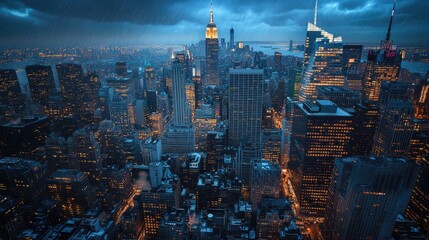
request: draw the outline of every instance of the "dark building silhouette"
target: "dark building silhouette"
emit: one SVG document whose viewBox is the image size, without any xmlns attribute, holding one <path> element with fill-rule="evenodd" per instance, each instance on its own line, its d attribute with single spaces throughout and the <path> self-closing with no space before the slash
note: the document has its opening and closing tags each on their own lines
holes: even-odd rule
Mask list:
<svg viewBox="0 0 429 240">
<path fill-rule="evenodd" d="M 32 99 L 39 104 L 45 106 L 49 100 L 49 97 L 54 94 L 56 90 L 51 66 L 35 65 L 25 66 L 25 69 L 29 85 Z"/>
</svg>

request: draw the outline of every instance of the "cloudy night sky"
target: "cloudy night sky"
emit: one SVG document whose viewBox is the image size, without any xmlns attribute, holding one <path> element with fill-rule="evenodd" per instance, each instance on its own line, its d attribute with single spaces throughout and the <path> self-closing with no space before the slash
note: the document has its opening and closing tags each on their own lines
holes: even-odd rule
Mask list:
<svg viewBox="0 0 429 240">
<path fill-rule="evenodd" d="M 1 47 L 18 47 L 111 44 L 170 43 L 178 44 L 198 42 L 204 38 L 204 31 L 209 18 L 209 0 L 98 0 L 0 0 L 0 9 Z M 222 37 L 229 39 L 229 30 L 232 25 L 236 32 L 235 40 L 254 41 L 304 41 L 307 22 L 313 21 L 314 7 L 314 0 L 214 0 L 213 4 L 215 21 Z M 318 25 L 328 31 L 343 37 L 344 42 L 376 43 L 385 38 L 393 0 L 319 0 L 319 12 Z M 391 38 L 398 44 L 405 46 L 429 46 L 429 11 L 429 0 L 398 0 Z"/>
</svg>

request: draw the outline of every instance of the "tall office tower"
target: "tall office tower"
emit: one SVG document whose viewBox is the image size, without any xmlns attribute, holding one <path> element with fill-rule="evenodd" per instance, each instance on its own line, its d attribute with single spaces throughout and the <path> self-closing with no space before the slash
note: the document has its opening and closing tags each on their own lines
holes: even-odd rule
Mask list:
<svg viewBox="0 0 429 240">
<path fill-rule="evenodd" d="M 114 125 L 112 121 L 107 120 L 103 120 L 99 126 L 99 139 L 100 153 L 103 159 L 103 166 L 113 165 L 118 167 L 122 167 L 125 163 L 124 159 L 124 155 L 122 141 L 122 135 L 120 130 Z"/>
<path fill-rule="evenodd" d="M 342 71 L 343 45 L 341 37 L 334 38 L 332 34 L 326 34 L 326 36 L 322 38 L 317 38 L 314 44 L 314 49 L 310 56 L 308 63 L 304 71 L 299 97 L 299 101 L 315 100 L 317 96 L 316 91 L 316 87 L 325 86 L 338 86 L 343 87 L 345 83 Z"/>
<path fill-rule="evenodd" d="M 282 54 L 279 52 L 275 52 L 274 59 L 274 70 L 280 74 L 281 75 L 283 70 L 282 67 Z"/>
<path fill-rule="evenodd" d="M 135 99 L 135 90 L 133 80 L 130 78 L 108 78 L 106 82 L 108 87 L 110 87 L 114 89 L 115 93 L 119 93 L 122 97 L 128 101 L 131 101 Z"/>
<path fill-rule="evenodd" d="M 207 26 L 206 31 L 206 77 L 204 87 L 208 85 L 219 85 L 221 84 L 218 71 L 219 51 L 218 30 L 213 18 L 213 10 L 211 4 L 210 9 L 210 20 Z"/>
<path fill-rule="evenodd" d="M 293 40 L 290 40 L 289 45 L 289 51 L 292 52 L 293 50 Z"/>
<path fill-rule="evenodd" d="M 19 201 L 15 200 L 11 197 L 0 195 L 0 237 L 4 239 L 17 239 L 20 233 L 26 228 L 24 220 L 21 212 L 19 208 L 21 204 Z"/>
<path fill-rule="evenodd" d="M 415 118 L 422 119 L 429 119 L 429 81 L 426 79 L 424 79 L 420 81 L 420 82 L 416 92 L 415 93 L 415 99 L 414 103 L 415 107 Z M 429 78 L 429 74 L 428 74 L 426 78 L 428 78 Z"/>
<path fill-rule="evenodd" d="M 99 105 L 103 120 L 104 119 L 110 120 L 110 109 L 109 107 L 114 95 L 114 89 L 110 87 L 103 87 L 98 90 L 98 97 Z"/>
<path fill-rule="evenodd" d="M 336 158 L 331 183 L 329 189 L 329 199 L 326 211 L 325 224 L 325 238 L 334 240 L 345 239 L 389 239 L 393 231 L 394 224 L 399 213 L 403 213 L 405 210 L 411 195 L 412 190 L 414 186 L 419 168 L 418 164 L 405 158 L 392 158 L 391 157 L 360 157 Z"/>
<path fill-rule="evenodd" d="M 273 163 L 280 163 L 280 157 L 282 150 L 282 132 L 279 128 L 279 130 L 274 130 L 270 129 L 263 132 L 262 139 L 262 159 L 268 160 L 272 162 Z"/>
<path fill-rule="evenodd" d="M 146 66 L 144 72 L 144 78 L 146 89 L 147 90 L 156 90 L 156 85 L 155 72 L 153 67 L 151 66 Z"/>
<path fill-rule="evenodd" d="M 191 111 L 186 97 L 185 86 L 185 82 L 182 64 L 178 59 L 172 64 L 173 72 L 173 118 L 171 123 L 167 130 L 161 138 L 164 153 L 189 153 L 194 151 L 195 147 L 195 134 L 191 119 Z"/>
<path fill-rule="evenodd" d="M 284 105 L 286 94 L 286 82 L 284 77 L 283 77 L 279 80 L 277 90 L 273 97 L 272 98 L 272 106 L 277 112 L 281 112 Z M 292 91 L 293 93 L 293 88 Z"/>
<path fill-rule="evenodd" d="M 393 43 L 390 39 L 390 35 L 393 19 L 396 2 L 395 0 L 391 16 L 388 30 L 386 40 L 382 41 L 382 45 L 379 49 L 375 51 L 373 50 L 369 51 L 367 61 L 366 69 L 365 71 L 364 96 L 367 100 L 374 101 L 378 101 L 380 92 L 381 84 L 384 81 L 394 82 L 398 81 L 401 65 L 402 59 L 400 51 Z"/>
<path fill-rule="evenodd" d="M 83 107 L 82 107 L 84 112 L 88 112 L 92 115 L 94 112 L 98 107 L 98 91 L 101 87 L 101 81 L 99 77 L 96 73 L 90 73 L 84 77 L 84 87 L 85 97 Z"/>
<path fill-rule="evenodd" d="M 24 105 L 23 97 L 22 93 L 16 72 L 15 70 L 7 69 L 0 69 L 0 103 L 1 105 L 12 106 L 17 110 L 22 109 Z"/>
<path fill-rule="evenodd" d="M 223 53 L 224 51 L 225 53 L 226 48 L 227 50 L 225 38 L 221 38 L 220 46 Z"/>
<path fill-rule="evenodd" d="M 429 232 L 429 191 L 428 187 L 429 181 L 429 120 L 423 116 L 420 118 L 414 119 L 414 131 L 411 139 L 410 148 L 408 154 L 410 160 L 417 162 L 421 165 L 421 167 L 413 193 L 408 206 L 406 214 L 408 218 L 417 222 L 419 226 L 428 236 Z"/>
<path fill-rule="evenodd" d="M 60 64 L 56 65 L 56 69 L 58 74 L 61 90 L 62 96 L 66 105 L 70 108 L 72 115 L 79 114 L 83 99 L 85 99 L 84 84 L 84 73 L 81 65 L 70 63 Z"/>
<path fill-rule="evenodd" d="M 373 154 L 377 155 L 400 156 L 406 156 L 409 149 L 411 139 L 413 132 L 413 105 L 406 94 L 407 88 L 407 84 L 399 82 L 391 82 L 387 81 L 382 83 L 380 91 L 379 101 L 380 109 L 378 126 L 374 137 Z"/>
<path fill-rule="evenodd" d="M 231 26 L 230 33 L 230 39 L 229 46 L 229 50 L 231 50 L 235 48 L 234 32 L 233 26 L 232 28 Z"/>
<path fill-rule="evenodd" d="M 147 101 L 145 100 L 135 100 L 134 103 L 134 117 L 135 125 L 136 129 L 143 129 L 147 127 L 147 115 L 149 115 L 149 113 L 147 110 Z"/>
<path fill-rule="evenodd" d="M 67 142 L 64 137 L 62 137 L 52 132 L 46 140 L 45 147 L 46 155 L 46 159 L 48 166 L 48 173 L 52 173 L 58 169 L 73 168 L 69 163 Z"/>
<path fill-rule="evenodd" d="M 186 97 L 185 82 L 184 75 L 182 67 L 182 63 L 180 61 L 176 61 L 172 63 L 173 73 L 173 124 L 177 126 L 186 126 L 191 125 L 192 122 L 191 117 L 191 113 L 189 104 Z"/>
<path fill-rule="evenodd" d="M 102 166 L 102 160 L 100 155 L 100 151 L 99 144 L 95 141 L 93 133 L 85 128 L 76 130 L 71 137 L 67 139 L 70 157 L 73 164 L 77 164 L 80 170 L 86 174 L 91 182 L 95 182 L 99 179 Z"/>
<path fill-rule="evenodd" d="M 50 118 L 54 120 L 58 120 L 65 117 L 69 115 L 69 113 L 68 109 L 65 105 L 62 98 L 60 93 L 56 92 L 49 96 L 48 101 L 45 103 L 44 108 L 44 113 Z"/>
<path fill-rule="evenodd" d="M 349 156 L 351 153 L 351 140 L 353 129 L 353 116 L 339 107 L 329 100 L 319 100 L 315 103 L 308 101 L 304 103 L 299 102 L 295 104 L 294 109 L 291 146 L 291 151 L 295 156 L 290 160 L 297 161 L 288 163 L 292 179 L 293 188 L 296 194 L 299 205 L 299 211 L 301 215 L 308 217 L 323 217 L 326 204 L 327 196 L 334 159 Z"/>
<path fill-rule="evenodd" d="M 254 163 L 252 176 L 251 189 L 251 201 L 253 209 L 257 210 L 260 203 L 263 197 L 271 197 L 276 198 L 280 196 L 281 182 L 281 171 L 279 163 L 272 163 L 271 161 L 263 159 Z"/>
<path fill-rule="evenodd" d="M 359 63 L 361 62 L 362 50 L 363 46 L 361 45 L 353 45 L 345 44 L 343 47 L 343 57 L 342 61 L 343 69 L 343 74 L 347 75 L 348 70 L 354 69 L 354 68 L 358 67 Z"/>
<path fill-rule="evenodd" d="M 45 117 L 32 117 L 22 118 L 18 121 L 11 122 L 0 125 L 0 156 L 23 156 L 21 157 L 33 156 L 33 152 L 39 147 L 43 146 L 48 135 L 50 131 L 50 122 L 48 117 L 44 116 Z"/>
<path fill-rule="evenodd" d="M 186 218 L 186 213 L 184 209 L 173 209 L 173 210 L 166 213 L 164 215 L 159 226 L 159 235 L 160 239 L 183 240 L 187 239 L 187 224 L 185 220 Z"/>
<path fill-rule="evenodd" d="M 156 112 L 158 107 L 157 108 L 158 100 L 158 92 L 154 90 L 148 90 L 147 93 L 147 98 L 146 96 L 147 102 L 147 106 L 149 113 Z"/>
<path fill-rule="evenodd" d="M 428 235 L 429 233 L 429 191 L 428 187 L 429 181 L 429 101 L 429 82 L 425 81 L 422 81 L 417 91 L 414 105 L 415 109 L 414 122 L 414 128 L 413 135 L 411 139 L 410 148 L 407 156 L 412 160 L 420 163 L 421 169 L 406 213 L 408 218 L 417 222 L 422 230 Z"/>
<path fill-rule="evenodd" d="M 109 108 L 110 108 L 110 119 L 115 125 L 115 126 L 119 127 L 124 134 L 128 134 L 133 128 L 131 124 L 131 118 L 129 110 L 129 105 L 125 98 L 118 94 L 115 94 Z"/>
<path fill-rule="evenodd" d="M 186 82 L 185 87 L 186 98 L 189 104 L 191 112 L 192 120 L 194 119 L 196 106 L 197 98 L 196 100 L 195 90 L 195 86 L 194 82 Z"/>
<path fill-rule="evenodd" d="M 155 138 L 149 138 L 139 143 L 141 144 L 140 148 L 141 148 L 143 160 L 143 164 L 147 165 L 151 162 L 159 162 L 161 159 L 162 151 L 161 144 L 162 144 L 160 140 Z"/>
<path fill-rule="evenodd" d="M 116 74 L 118 78 L 122 78 L 126 77 L 127 73 L 127 69 L 126 64 L 124 61 L 118 61 L 120 62 L 116 62 L 115 65 L 116 70 Z"/>
<path fill-rule="evenodd" d="M 54 79 L 51 66 L 33 65 L 24 67 L 26 72 L 32 99 L 39 104 L 45 106 L 48 101 L 50 96 L 56 91 L 55 86 Z"/>
<path fill-rule="evenodd" d="M 179 207 L 179 199 L 181 191 L 179 181 L 176 176 L 175 178 L 167 178 L 163 181 L 161 185 L 155 188 L 154 187 L 149 190 L 142 190 L 140 195 L 141 203 L 141 210 L 143 214 L 143 219 L 146 239 L 159 239 L 159 225 L 162 218 L 165 213 L 170 209 L 174 207 Z"/>
<path fill-rule="evenodd" d="M 355 111 L 355 129 L 353 133 L 353 155 L 358 156 L 369 156 L 371 153 L 373 145 L 375 132 L 378 125 L 379 117 L 379 108 L 377 105 L 368 103 L 364 101 L 362 104 L 358 104 L 354 107 Z"/>
<path fill-rule="evenodd" d="M 293 100 L 297 101 L 299 97 L 299 93 L 301 86 L 302 75 L 302 71 L 300 67 L 293 67 L 289 69 L 288 73 L 289 77 L 287 78 L 286 79 L 286 94 L 285 98 L 288 97 L 292 99 Z"/>
<path fill-rule="evenodd" d="M 158 108 L 157 111 L 159 112 L 165 117 L 170 115 L 170 106 L 168 96 L 163 90 L 158 96 L 158 105 L 157 103 Z"/>
<path fill-rule="evenodd" d="M 224 152 L 224 148 L 226 147 L 226 143 L 225 134 L 221 132 L 213 131 L 209 131 L 206 136 L 206 145 L 205 150 L 207 153 L 206 163 L 204 167 L 205 172 L 206 171 L 211 171 L 211 172 L 215 171 L 222 165 L 224 156 L 223 154 Z"/>
<path fill-rule="evenodd" d="M 263 86 L 264 85 L 263 76 L 263 70 L 257 69 L 229 69 L 229 76 L 230 74 L 229 83 L 228 99 L 229 101 L 228 111 L 229 121 L 229 142 L 230 146 L 239 147 L 241 139 L 245 138 L 258 149 L 260 149 L 261 145 L 262 106 Z"/>
<path fill-rule="evenodd" d="M 47 180 L 47 187 L 51 196 L 60 206 L 64 217 L 84 216 L 88 210 L 94 206 L 96 198 L 95 189 L 90 184 L 87 175 L 77 170 L 67 169 L 61 169 L 54 172 Z"/>
<path fill-rule="evenodd" d="M 327 87 L 317 87 L 316 91 L 317 93 L 317 99 L 326 100 L 330 100 L 338 105 L 339 107 L 344 108 L 353 108 L 356 104 L 360 103 L 360 97 L 359 92 L 350 90 L 344 87 L 325 86 Z"/>
<path fill-rule="evenodd" d="M 46 164 L 42 164 L 33 160 L 28 160 L 12 157 L 0 158 L 0 194 L 4 196 L 10 196 L 17 200 L 22 204 L 27 205 L 38 204 L 43 198 L 44 193 L 47 169 L 46 168 Z"/>
<path fill-rule="evenodd" d="M 253 166 L 255 161 L 261 158 L 257 155 L 260 155 L 260 151 L 255 145 L 248 141 L 243 140 L 237 151 L 237 160 L 234 164 L 235 173 L 238 177 L 238 178 L 242 180 L 243 188 L 245 189 L 244 193 L 244 197 L 246 200 L 250 200 L 250 191 L 252 176 Z"/>
</svg>

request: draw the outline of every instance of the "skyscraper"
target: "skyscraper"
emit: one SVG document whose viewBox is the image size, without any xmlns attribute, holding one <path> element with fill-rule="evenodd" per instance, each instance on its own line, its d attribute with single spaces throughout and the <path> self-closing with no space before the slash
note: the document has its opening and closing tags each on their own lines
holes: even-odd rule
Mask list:
<svg viewBox="0 0 429 240">
<path fill-rule="evenodd" d="M 261 146 L 261 135 L 262 113 L 263 79 L 263 69 L 229 69 L 229 89 L 228 93 L 229 105 L 228 109 L 229 123 L 229 144 L 236 147 L 240 146 L 240 141 L 245 138 L 259 150 Z"/>
<path fill-rule="evenodd" d="M 342 71 L 343 45 L 341 37 L 335 37 L 331 34 L 325 32 L 321 29 L 313 26 L 309 22 L 309 27 L 315 27 L 313 28 L 323 33 L 323 38 L 317 38 L 314 44 L 314 48 L 307 63 L 304 63 L 305 67 L 299 97 L 299 101 L 315 100 L 317 96 L 316 91 L 316 87 L 321 86 L 338 86 L 343 87 L 345 83 Z"/>
<path fill-rule="evenodd" d="M 354 107 L 355 111 L 355 129 L 353 133 L 353 155 L 360 156 L 366 156 L 370 155 L 372 150 L 374 139 L 375 132 L 378 125 L 379 117 L 379 109 L 376 105 L 366 102 L 361 103 L 363 104 L 358 104 Z"/>
<path fill-rule="evenodd" d="M 179 61 L 175 61 L 173 64 L 173 120 L 173 124 L 177 126 L 191 125 L 192 120 L 191 119 L 191 113 L 189 104 L 186 97 L 185 83 L 184 74 L 182 68 L 182 63 Z"/>
<path fill-rule="evenodd" d="M 408 99 L 407 92 L 407 84 L 400 82 L 391 82 L 387 81 L 382 83 L 379 98 L 380 109 L 378 126 L 374 137 L 373 154 L 377 155 L 400 156 L 406 156 L 410 145 L 410 141 L 413 133 L 413 103 Z"/>
<path fill-rule="evenodd" d="M 325 235 L 326 239 L 340 240 L 341 239 L 389 239 L 393 231 L 394 224 L 398 214 L 404 212 L 410 198 L 412 190 L 414 186 L 419 168 L 418 164 L 405 158 L 371 157 L 352 157 L 348 158 L 340 158 L 336 159 L 331 182 L 329 189 L 329 198 L 326 211 L 325 226 Z"/>
<path fill-rule="evenodd" d="M 56 65 L 58 75 L 61 89 L 62 96 L 66 105 L 71 109 L 72 114 L 78 114 L 80 111 L 83 99 L 85 99 L 85 95 L 84 88 L 85 90 L 84 81 L 84 73 L 81 65 L 70 63 L 60 64 Z"/>
<path fill-rule="evenodd" d="M 231 50 L 235 48 L 234 32 L 233 26 L 232 28 L 231 26 L 230 33 L 230 39 L 229 46 L 229 50 Z"/>
<path fill-rule="evenodd" d="M 345 157 L 351 155 L 351 140 L 353 129 L 353 116 L 339 107 L 329 100 L 319 100 L 315 103 L 308 101 L 304 103 L 297 102 L 294 107 L 291 146 L 292 161 L 288 163 L 288 167 L 291 173 L 291 181 L 299 203 L 299 211 L 301 215 L 308 217 L 323 217 L 327 198 L 327 191 L 329 186 L 334 159 L 338 157 Z"/>
<path fill-rule="evenodd" d="M 9 69 L 0 69 L 0 104 L 3 105 L 9 106 L 13 106 L 17 109 L 19 109 L 23 107 L 23 97 L 19 82 L 18 83 L 18 78 L 15 70 Z"/>
<path fill-rule="evenodd" d="M 218 70 L 219 53 L 219 49 L 218 30 L 213 18 L 213 14 L 212 3 L 210 6 L 210 20 L 207 26 L 206 31 L 206 70 L 207 72 L 205 84 L 204 86 L 211 85 L 221 85 Z"/>
<path fill-rule="evenodd" d="M 348 44 L 343 46 L 343 58 L 342 63 L 343 61 L 343 73 L 346 74 L 348 69 L 356 68 L 359 64 L 361 60 L 363 46 L 361 45 L 352 45 Z"/>
<path fill-rule="evenodd" d="M 282 54 L 279 52 L 275 52 L 274 59 L 274 70 L 280 74 L 282 74 Z"/>
<path fill-rule="evenodd" d="M 391 28 L 395 9 L 396 0 L 393 8 L 388 30 L 386 40 L 382 41 L 382 44 L 379 50 L 373 51 L 372 49 L 368 54 L 364 83 L 364 96 L 367 100 L 374 101 L 378 101 L 380 92 L 381 85 L 383 81 L 388 81 L 393 82 L 398 81 L 401 66 L 402 58 L 399 50 L 393 43 L 390 39 Z"/>
<path fill-rule="evenodd" d="M 26 71 L 32 99 L 36 102 L 42 105 L 46 105 L 48 101 L 50 96 L 56 91 L 55 86 L 54 79 L 51 66 L 33 65 L 24 67 Z"/>
<path fill-rule="evenodd" d="M 124 61 L 119 61 L 121 62 L 116 62 L 115 64 L 117 77 L 119 78 L 123 78 L 125 77 L 127 73 L 127 69 L 126 64 Z"/>
<path fill-rule="evenodd" d="M 182 64 L 178 59 L 172 64 L 173 72 L 173 117 L 167 130 L 161 138 L 163 151 L 165 153 L 189 153 L 194 151 L 195 147 L 195 132 L 192 124 L 190 107 L 186 97 L 185 88 L 185 82 Z"/>
</svg>

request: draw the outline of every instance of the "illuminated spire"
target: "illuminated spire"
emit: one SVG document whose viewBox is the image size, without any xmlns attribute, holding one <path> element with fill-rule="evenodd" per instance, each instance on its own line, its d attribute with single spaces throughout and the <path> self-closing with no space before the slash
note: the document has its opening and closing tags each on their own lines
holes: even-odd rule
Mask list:
<svg viewBox="0 0 429 240">
<path fill-rule="evenodd" d="M 394 3 L 392 11 L 390 20 L 387 34 L 386 39 L 386 41 L 390 41 L 391 28 L 393 20 L 395 9 L 396 4 L 396 0 L 394 0 Z"/>
<path fill-rule="evenodd" d="M 318 0 L 316 0 L 315 6 L 314 19 L 314 25 L 317 26 L 317 19 L 318 5 Z"/>
<path fill-rule="evenodd" d="M 212 0 L 210 2 L 210 23 L 214 23 L 213 15 Z"/>
</svg>

